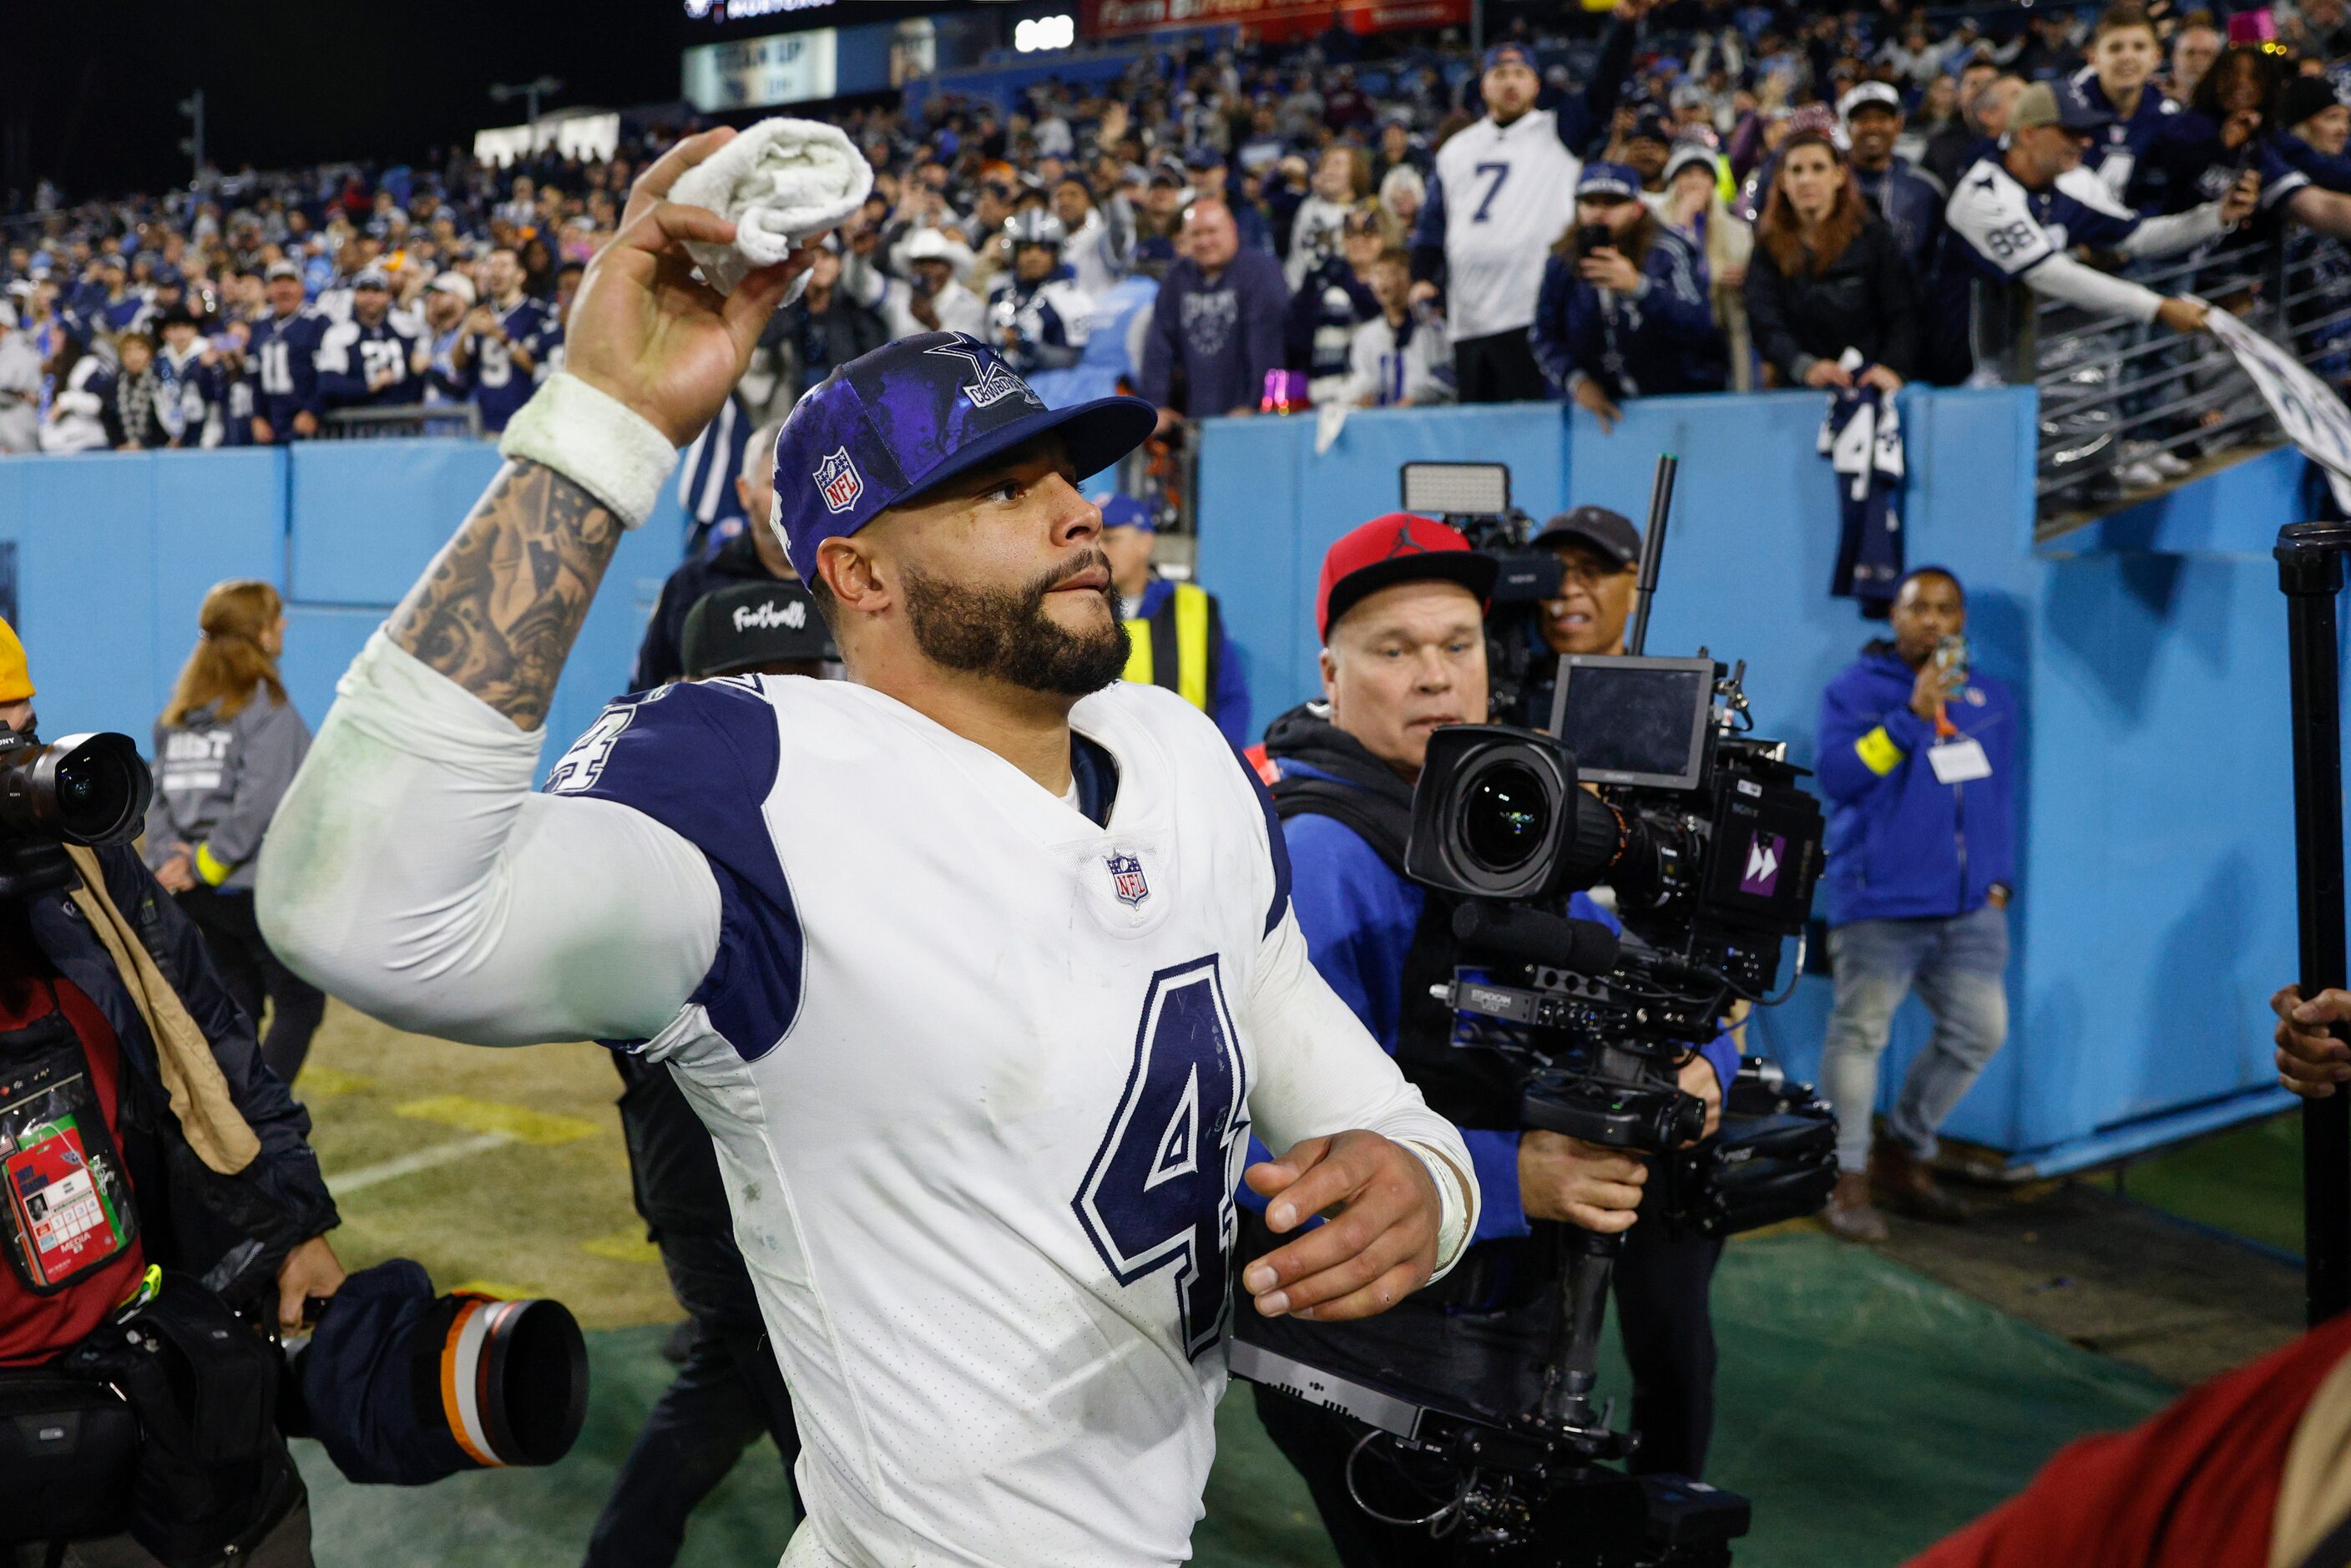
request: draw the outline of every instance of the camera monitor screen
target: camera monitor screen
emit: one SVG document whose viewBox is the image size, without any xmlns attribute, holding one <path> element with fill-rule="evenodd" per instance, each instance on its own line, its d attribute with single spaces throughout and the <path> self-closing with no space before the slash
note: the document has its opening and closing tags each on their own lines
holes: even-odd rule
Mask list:
<svg viewBox="0 0 2351 1568">
<path fill-rule="evenodd" d="M 1714 665 L 1710 658 L 1679 659 L 1571 654 L 1562 657 L 1552 717 L 1553 733 L 1575 752 L 1580 779 L 1594 782 L 1686 789 L 1698 787 L 1703 768 L 1705 737 L 1712 700 Z"/>
</svg>

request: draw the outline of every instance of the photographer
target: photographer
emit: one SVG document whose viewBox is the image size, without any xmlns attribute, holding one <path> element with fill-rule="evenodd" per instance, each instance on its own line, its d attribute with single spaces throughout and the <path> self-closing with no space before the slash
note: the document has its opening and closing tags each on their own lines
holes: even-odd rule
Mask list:
<svg viewBox="0 0 2351 1568">
<path fill-rule="evenodd" d="M 1545 265 L 1530 339 L 1535 359 L 1552 386 L 1600 420 L 1604 434 L 1614 429 L 1625 400 L 1640 396 L 1722 391 L 1728 381 L 1727 351 L 1703 279 L 1704 259 L 1687 239 L 1660 222 L 1644 203 L 1638 172 L 1618 162 L 1586 164 L 1576 186 L 1576 224 L 1560 237 Z"/>
<path fill-rule="evenodd" d="M 1719 1241 L 1678 1241 L 1634 1223 L 1649 1172 L 1642 1159 L 1549 1132 L 1519 1130 L 1516 1072 L 1497 1056 L 1451 1047 L 1452 1016 L 1428 989 L 1457 963 L 1449 899 L 1406 880 L 1399 867 L 1411 814 L 1411 791 L 1435 728 L 1487 719 L 1488 683 L 1482 599 L 1495 582 L 1496 564 L 1441 523 L 1398 513 L 1367 523 L 1333 545 L 1322 566 L 1318 608 L 1325 703 L 1295 709 L 1271 726 L 1265 744 L 1293 870 L 1293 899 L 1315 967 L 1386 1047 L 1433 1106 L 1460 1125 L 1488 1199 L 1461 1281 L 1406 1300 L 1375 1332 L 1401 1345 L 1471 1339 L 1530 1367 L 1541 1357 L 1549 1306 L 1520 1304 L 1541 1286 L 1562 1224 L 1630 1236 L 1614 1274 L 1625 1348 L 1635 1375 L 1635 1424 L 1645 1435 L 1635 1469 L 1697 1475 L 1710 1429 L 1714 1351 L 1706 1295 Z M 1255 1396 L 1265 1427 L 1305 1478 L 1346 1564 L 1425 1563 L 1429 1535 L 1374 1522 L 1350 1500 L 1345 1466 L 1364 1428 L 1259 1385 Z M 1710 1132 L 1737 1058 L 1725 1040 L 1683 1067 L 1680 1087 L 1708 1103 Z M 1580 894 L 1569 912 L 1586 920 L 1608 917 Z"/>
<path fill-rule="evenodd" d="M 2007 686 L 1967 668 L 1964 590 L 1951 572 L 1929 565 L 1902 578 L 1891 611 L 1892 641 L 1876 640 L 1824 692 L 1818 731 L 1818 779 L 1831 810 L 1823 885 L 1835 994 L 1821 1064 L 1824 1091 L 1839 1113 L 1837 1186 L 1823 1218 L 1834 1233 L 1851 1241 L 1882 1241 L 1888 1234 L 1872 1197 L 1916 1218 L 1956 1224 L 1965 1210 L 1935 1183 L 1928 1165 L 1937 1151 L 1936 1131 L 2002 1043 L 2006 1028 L 2007 904 L 2011 896 L 2016 705 Z M 1883 1136 L 1871 1143 L 1871 1111 L 1877 1100 L 1877 1066 L 1899 1005 L 1914 989 L 1935 1019 L 1934 1034 L 1909 1071 Z"/>
<path fill-rule="evenodd" d="M 141 1429 L 136 1491 L 124 1482 L 120 1527 L 137 1536 L 83 1542 L 63 1551 L 65 1563 L 147 1564 L 168 1541 L 175 1563 L 233 1561 L 299 1568 L 311 1563 L 305 1494 L 267 1406 L 235 1396 L 238 1387 L 275 1387 L 276 1354 L 260 1329 L 300 1330 L 306 1298 L 332 1296 L 344 1276 L 323 1234 L 340 1220 L 308 1144 L 308 1117 L 263 1062 L 251 1022 L 221 984 L 197 928 L 157 884 L 130 845 L 66 850 L 15 831 L 0 845 L 0 866 L 29 882 L 35 862 L 78 872 L 76 886 L 47 882 L 0 900 L 0 1103 L 8 1106 L 7 1193 L 0 1202 L 0 1406 L 22 1421 L 65 1410 L 68 1431 L 98 1432 L 129 1403 Z M 256 1331 L 211 1334 L 180 1385 L 167 1391 L 121 1370 L 127 1308 L 179 1346 L 170 1324 L 227 1319 L 224 1303 Z M 87 1476 L 9 1474 L 0 1542 L 41 1541 L 44 1515 Z M 0 722 L 12 747 L 34 743 L 33 685 L 18 639 L 0 622 Z"/>
</svg>

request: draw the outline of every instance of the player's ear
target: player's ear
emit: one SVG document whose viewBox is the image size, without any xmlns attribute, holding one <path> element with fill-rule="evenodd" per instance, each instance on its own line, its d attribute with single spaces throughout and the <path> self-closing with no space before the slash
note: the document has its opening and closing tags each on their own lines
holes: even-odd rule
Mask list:
<svg viewBox="0 0 2351 1568">
<path fill-rule="evenodd" d="M 888 607 L 893 598 L 867 551 L 852 538 L 837 537 L 824 540 L 817 550 L 816 570 L 837 603 L 851 615 L 877 613 Z"/>
</svg>

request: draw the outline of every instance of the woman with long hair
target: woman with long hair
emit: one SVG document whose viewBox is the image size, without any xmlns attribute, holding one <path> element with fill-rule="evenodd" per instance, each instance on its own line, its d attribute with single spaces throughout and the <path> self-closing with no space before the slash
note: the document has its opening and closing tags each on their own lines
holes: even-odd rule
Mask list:
<svg viewBox="0 0 2351 1568">
<path fill-rule="evenodd" d="M 1916 288 L 1891 229 L 1870 213 L 1838 148 L 1827 134 L 1807 130 L 1788 139 L 1758 222 L 1744 290 L 1756 348 L 1780 385 L 1836 389 L 1863 383 L 1890 393 L 1916 373 L 1921 350 Z M 1862 366 L 1858 375 L 1841 362 L 1850 350 Z"/>
<path fill-rule="evenodd" d="M 200 928 L 232 994 L 260 1026 L 265 998 L 272 1008 L 261 1051 L 266 1063 L 290 1086 L 324 1011 L 324 994 L 293 975 L 274 956 L 259 931 L 253 905 L 255 866 L 267 827 L 310 744 L 310 732 L 288 699 L 277 666 L 287 628 L 282 601 L 270 583 L 234 579 L 213 586 L 201 604 L 198 641 L 155 727 L 156 786 L 148 814 L 145 853 L 157 876 Z"/>
</svg>

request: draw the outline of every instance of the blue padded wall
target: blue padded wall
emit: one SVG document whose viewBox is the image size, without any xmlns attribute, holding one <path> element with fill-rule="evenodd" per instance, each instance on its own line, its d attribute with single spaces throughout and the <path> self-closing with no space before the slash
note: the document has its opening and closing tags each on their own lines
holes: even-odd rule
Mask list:
<svg viewBox="0 0 2351 1568">
<path fill-rule="evenodd" d="M 1979 667 L 2018 688 L 2026 726 L 2010 1041 L 1952 1120 L 1952 1134 L 2009 1152 L 2020 1167 L 2055 1171 L 2277 1106 L 2267 1062 L 2265 996 L 2294 969 L 2294 920 L 2283 616 L 2266 543 L 2292 515 L 2299 459 L 2262 457 L 2039 551 L 2032 541 L 2032 405 L 2028 392 L 1906 392 L 1907 559 L 1949 564 L 1969 586 L 1970 641 Z M 1826 594 L 1836 545 L 1834 483 L 1815 447 L 1823 399 L 1795 393 L 1639 401 L 1613 433 L 1554 408 L 1521 406 L 1357 414 L 1329 454 L 1316 457 L 1311 421 L 1211 422 L 1204 452 L 1199 571 L 1246 650 L 1257 712 L 1269 716 L 1317 690 L 1310 604 L 1322 550 L 1344 529 L 1395 505 L 1395 463 L 1417 455 L 1510 461 L 1520 504 L 1538 519 L 1561 504 L 1603 503 L 1642 520 L 1658 453 L 1683 458 L 1649 650 L 1745 658 L 1757 725 L 1809 766 L 1820 690 L 1880 629 Z M 1812 977 L 1750 1034 L 1802 1076 L 1815 1073 L 1830 988 Z M 1928 1032 L 1915 1002 L 1902 1016 L 1881 1077 L 1883 1104 Z M 1287 538 L 1268 518 L 1296 517 Z"/>
<path fill-rule="evenodd" d="M 277 584 L 289 600 L 287 648 L 281 665 L 295 704 L 315 729 L 332 699 L 334 681 L 462 520 L 498 467 L 495 451 L 484 443 L 437 439 L 305 444 L 289 449 L 0 458 L 0 538 L 19 545 L 19 610 L 46 730 L 120 728 L 144 743 L 195 634 L 197 609 L 207 588 L 226 577 L 257 577 Z M 684 520 L 667 491 L 653 519 L 622 542 L 585 625 L 549 714 L 550 760 L 626 683 L 643 625 L 684 538 Z"/>
</svg>

